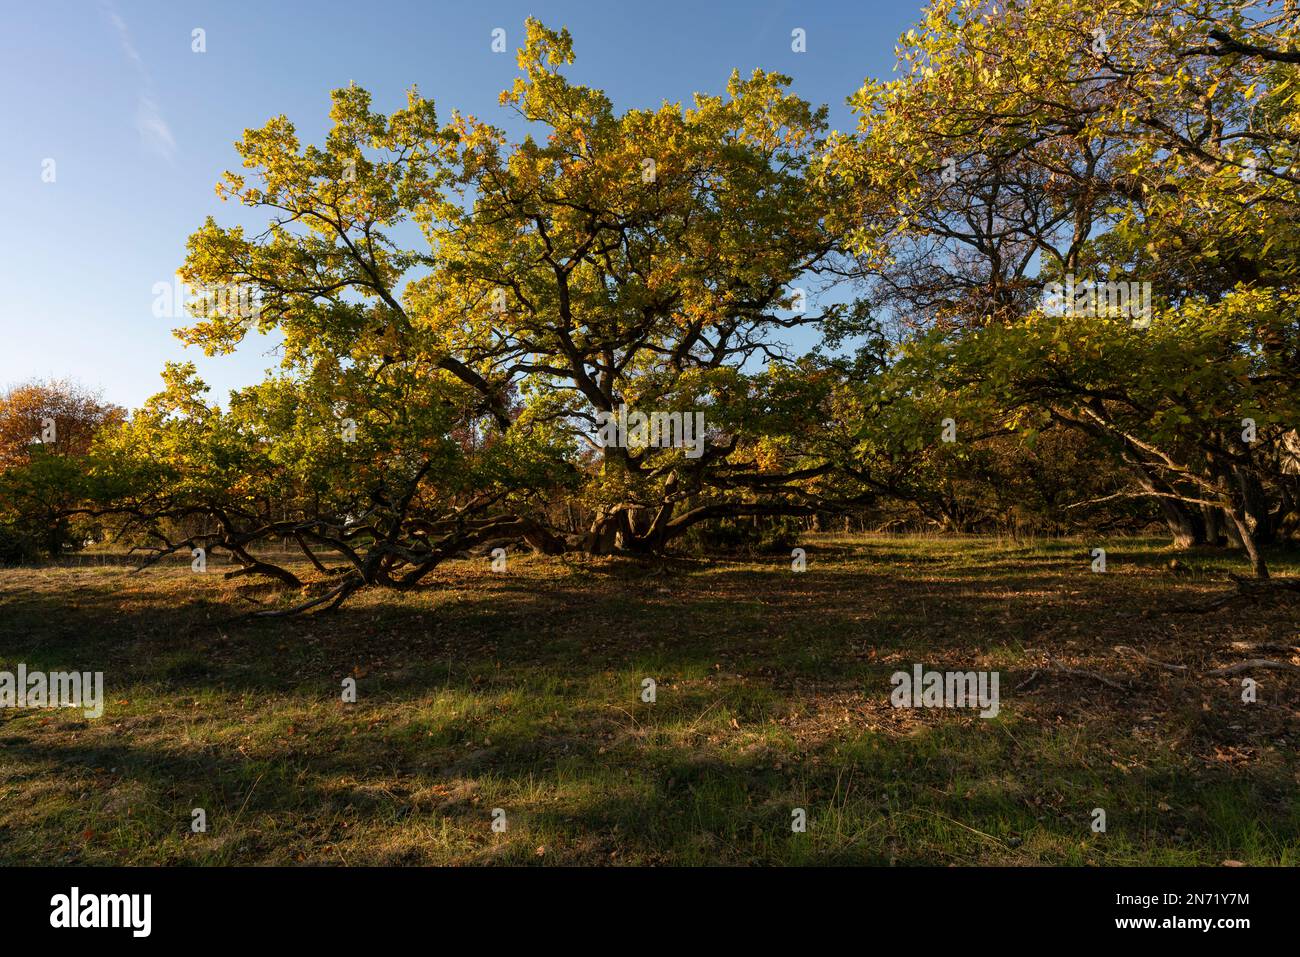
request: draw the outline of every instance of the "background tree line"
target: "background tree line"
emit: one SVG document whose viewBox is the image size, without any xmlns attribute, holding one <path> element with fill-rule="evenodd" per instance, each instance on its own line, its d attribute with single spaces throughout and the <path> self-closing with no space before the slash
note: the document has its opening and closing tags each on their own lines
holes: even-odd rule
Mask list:
<svg viewBox="0 0 1300 957">
<path fill-rule="evenodd" d="M 681 547 L 789 546 L 801 527 L 940 527 L 948 530 L 1135 531 L 1160 522 L 1176 546 L 1233 544 L 1265 578 L 1264 546 L 1300 533 L 1300 327 L 1297 308 L 1297 23 L 1294 3 L 1209 0 L 935 0 L 901 42 L 896 79 L 867 82 L 850 97 L 858 127 L 839 133 L 777 73 L 732 74 L 723 95 L 698 94 L 691 104 L 619 112 L 602 91 L 569 82 L 572 38 L 530 20 L 516 82 L 500 99 L 533 132 L 517 143 L 486 122 L 454 112 L 444 121 L 414 88 L 405 107 L 385 116 L 358 86 L 332 92 L 331 129 L 321 145 L 302 144 L 285 116 L 246 132 L 236 146 L 243 164 L 217 187 L 266 223 L 258 233 L 206 220 L 189 239 L 182 277 L 196 288 L 250 291 L 255 311 L 214 296 L 177 335 L 211 355 L 232 351 L 254 329 L 283 337 L 281 368 L 216 405 L 190 364 L 168 365 L 163 390 L 130 416 L 64 384 L 20 386 L 0 400 L 0 540 L 9 561 L 112 537 L 157 557 L 200 547 L 230 556 L 240 573 L 304 584 L 266 545 L 289 542 L 317 571 L 298 610 L 337 604 L 361 586 L 414 587 L 445 559 L 477 547 L 519 543 L 547 552 L 650 553 Z M 706 413 L 707 445 L 699 458 L 680 448 L 596 443 L 599 416 L 622 408 Z M 1149 283 L 1151 308 L 1142 318 L 1043 308 L 1046 283 Z M 58 442 L 33 441 L 48 416 L 59 422 Z"/>
</svg>

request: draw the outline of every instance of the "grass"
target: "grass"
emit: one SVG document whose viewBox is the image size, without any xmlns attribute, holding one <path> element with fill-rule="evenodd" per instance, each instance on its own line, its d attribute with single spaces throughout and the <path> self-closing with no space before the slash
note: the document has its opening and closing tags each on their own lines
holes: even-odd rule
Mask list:
<svg viewBox="0 0 1300 957">
<path fill-rule="evenodd" d="M 1168 611 L 1221 593 L 1238 556 L 1214 551 L 1180 556 L 1191 572 L 1174 575 L 1161 542 L 1129 539 L 1106 542 L 1108 573 L 1092 574 L 1086 541 L 862 536 L 811 538 L 806 573 L 791 572 L 788 558 L 668 562 L 511 556 L 507 574 L 492 574 L 487 558 L 448 564 L 426 588 L 405 595 L 362 593 L 335 615 L 270 622 L 235 622 L 241 612 L 294 599 L 175 567 L 133 575 L 116 566 L 0 570 L 0 669 L 103 670 L 107 701 L 104 717 L 86 720 L 77 709 L 0 711 L 0 864 L 766 864 L 1097 865 L 1300 864 L 1300 676 L 1282 671 L 1257 671 L 1258 702 L 1241 702 L 1241 678 L 1205 678 L 1204 670 L 1253 657 L 1288 658 L 1250 646 L 1299 642 L 1295 601 L 1193 616 Z M 968 709 L 893 709 L 889 675 L 918 662 L 936 670 L 998 670 L 1002 710 L 989 720 Z M 1271 555 L 1275 575 L 1300 573 L 1300 553 Z M 1045 670 L 1047 660 L 1127 685 Z M 1163 669 L 1116 647 L 1123 645 L 1186 671 Z M 208 832 L 191 832 L 191 809 L 206 810 Z M 344 678 L 356 679 L 358 702 L 340 700 Z M 806 809 L 807 832 L 791 831 L 792 809 Z M 1106 810 L 1107 831 L 1092 831 L 1093 808 Z M 655 702 L 641 700 L 644 678 L 657 682 Z M 505 811 L 505 831 L 491 828 L 496 808 Z"/>
</svg>

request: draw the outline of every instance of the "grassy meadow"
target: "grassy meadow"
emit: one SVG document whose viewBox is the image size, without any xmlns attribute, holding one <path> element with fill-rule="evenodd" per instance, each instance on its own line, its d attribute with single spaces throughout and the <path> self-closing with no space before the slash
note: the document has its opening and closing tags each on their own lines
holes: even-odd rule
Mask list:
<svg viewBox="0 0 1300 957">
<path fill-rule="evenodd" d="M 426 586 L 409 593 L 361 592 L 337 613 L 263 622 L 240 618 L 249 611 L 287 606 L 300 596 L 179 566 L 136 573 L 114 564 L 0 570 L 0 669 L 103 670 L 106 708 L 97 720 L 72 709 L 0 710 L 0 864 L 610 864 L 1135 865 L 1300 865 L 1300 673 L 1256 670 L 1258 701 L 1241 701 L 1241 677 L 1205 677 L 1205 671 L 1255 657 L 1299 661 L 1300 602 L 1236 603 L 1206 615 L 1179 611 L 1224 593 L 1239 557 L 1217 550 L 1173 556 L 1155 539 L 1107 540 L 1108 572 L 1090 571 L 1091 541 L 866 535 L 811 537 L 804 574 L 792 572 L 789 557 L 651 562 L 512 554 L 502 575 L 484 558 L 447 563 Z M 938 669 L 999 671 L 1001 712 L 987 720 L 973 710 L 892 708 L 889 675 L 919 663 Z M 1300 574 L 1300 552 L 1270 554 L 1274 575 Z M 206 810 L 207 832 L 191 832 L 191 809 Z M 806 809 L 807 832 L 792 832 L 792 809 Z M 340 700 L 346 677 L 356 679 L 357 702 Z M 1106 833 L 1092 831 L 1093 808 L 1106 810 Z M 656 680 L 655 702 L 641 700 L 644 678 Z"/>
</svg>

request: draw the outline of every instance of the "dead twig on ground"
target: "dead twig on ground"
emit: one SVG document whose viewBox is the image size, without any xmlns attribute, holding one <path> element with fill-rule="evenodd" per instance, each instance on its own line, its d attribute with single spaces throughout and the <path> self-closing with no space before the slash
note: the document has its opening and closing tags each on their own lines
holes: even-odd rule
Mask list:
<svg viewBox="0 0 1300 957">
<path fill-rule="evenodd" d="M 1122 646 L 1115 646 L 1115 651 L 1130 654 L 1142 659 L 1147 662 L 1172 671 L 1185 672 L 1188 670 L 1188 666 L 1169 663 L 1157 660 L 1150 657 L 1132 647 L 1120 645 Z"/>
<path fill-rule="evenodd" d="M 1290 663 L 1269 659 L 1251 659 L 1239 663 L 1205 672 L 1207 677 L 1225 677 L 1243 673 L 1248 671 L 1261 669 L 1291 671 L 1300 673 L 1300 667 Z"/>
</svg>

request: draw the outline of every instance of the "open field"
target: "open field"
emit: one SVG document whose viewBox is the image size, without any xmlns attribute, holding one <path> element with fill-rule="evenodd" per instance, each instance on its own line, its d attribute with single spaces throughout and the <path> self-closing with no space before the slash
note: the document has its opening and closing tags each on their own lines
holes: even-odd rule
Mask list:
<svg viewBox="0 0 1300 957">
<path fill-rule="evenodd" d="M 1209 678 L 1202 672 L 1257 656 L 1300 662 L 1300 657 L 1250 646 L 1300 644 L 1300 602 L 1242 605 L 1199 616 L 1169 610 L 1221 595 L 1240 558 L 1220 551 L 1179 555 L 1191 571 L 1175 575 L 1161 542 L 1108 540 L 1108 573 L 1089 571 L 1089 541 L 864 536 L 812 538 L 806 574 L 792 573 L 788 558 L 663 563 L 511 556 L 507 574 L 493 574 L 486 559 L 448 563 L 427 588 L 403 595 L 363 592 L 333 616 L 249 623 L 233 617 L 279 599 L 263 588 L 167 568 L 134 575 L 115 567 L 0 570 L 0 668 L 103 670 L 106 715 L 87 721 L 76 710 L 0 710 L 0 863 L 174 864 L 769 863 L 960 864 L 1300 864 L 1300 674 L 1258 670 L 1259 701 L 1241 702 L 1241 677 Z M 1001 713 L 892 708 L 889 675 L 919 663 L 942 670 L 992 669 L 1001 674 Z M 1274 575 L 1300 574 L 1300 553 L 1270 554 Z M 208 833 L 190 833 L 191 808 L 206 809 Z M 791 810 L 807 809 L 807 833 L 791 833 Z M 341 702 L 340 683 L 355 676 L 359 701 Z M 1107 832 L 1091 831 L 1091 810 L 1106 810 Z M 643 678 L 657 680 L 657 701 L 641 701 Z M 492 831 L 492 809 L 506 811 L 507 830 Z"/>
</svg>

